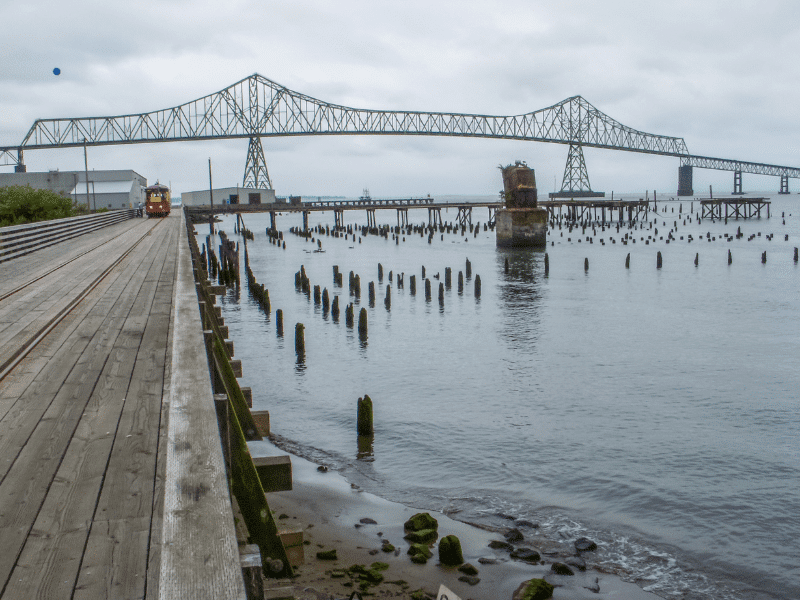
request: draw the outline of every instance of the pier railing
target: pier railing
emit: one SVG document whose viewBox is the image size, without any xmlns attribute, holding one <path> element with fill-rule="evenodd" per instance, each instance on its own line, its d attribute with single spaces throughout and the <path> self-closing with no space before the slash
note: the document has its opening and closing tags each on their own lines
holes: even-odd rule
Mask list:
<svg viewBox="0 0 800 600">
<path fill-rule="evenodd" d="M 97 214 L 10 226 L 0 228 L 0 262 L 5 262 L 37 251 L 59 243 L 126 220 L 136 217 L 138 213 L 136 209 L 121 209 Z"/>
<path fill-rule="evenodd" d="M 209 281 L 205 261 L 199 250 L 190 220 L 184 215 L 196 295 L 199 308 L 199 321 L 197 329 L 201 329 L 204 341 L 206 381 L 210 386 L 206 393 L 213 397 L 217 428 L 212 443 L 221 448 L 223 479 L 229 484 L 223 491 L 230 498 L 226 504 L 231 524 L 237 516 L 236 532 L 228 530 L 226 536 L 234 535 L 239 541 L 239 560 L 244 578 L 247 598 L 263 597 L 261 576 L 276 577 L 292 577 L 292 568 L 267 502 L 264 486 L 248 449 L 247 441 L 262 439 L 260 429 L 251 412 L 245 392 L 250 390 L 240 387 L 236 377 L 241 377 L 241 362 L 233 359 L 233 343 L 228 339 L 228 331 L 215 297 L 226 293 L 226 287 Z M 243 540 L 249 540 L 258 547 L 244 545 Z"/>
</svg>

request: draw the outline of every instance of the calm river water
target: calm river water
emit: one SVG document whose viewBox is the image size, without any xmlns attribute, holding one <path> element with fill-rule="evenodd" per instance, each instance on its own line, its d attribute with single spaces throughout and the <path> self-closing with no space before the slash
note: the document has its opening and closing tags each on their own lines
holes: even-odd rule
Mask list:
<svg viewBox="0 0 800 600">
<path fill-rule="evenodd" d="M 690 202 L 661 202 L 654 229 L 548 231 L 549 277 L 544 277 L 544 251 L 496 249 L 494 232 L 481 230 L 478 237 L 444 234 L 444 241 L 411 235 L 399 243 L 370 235 L 358 241 L 322 236 L 322 251 L 287 230 L 302 223 L 299 214 L 278 216 L 287 250 L 268 244 L 268 214 L 244 217 L 256 240 L 248 243 L 251 266 L 258 281 L 270 289 L 272 316 L 260 312 L 244 286 L 240 295 L 230 292 L 221 305 L 256 408 L 270 410 L 273 430 L 289 450 L 330 466 L 367 491 L 420 508 L 441 510 L 460 519 L 502 526 L 505 515 L 539 522 L 541 535 L 567 542 L 585 534 L 601 545 L 592 560 L 666 598 L 753 600 L 800 597 L 800 266 L 793 262 L 793 247 L 800 245 L 800 199 L 775 195 L 769 220 L 683 222 Z M 368 309 L 369 333 L 366 345 L 344 323 L 349 271 L 362 277 L 362 305 Z M 294 288 L 294 274 L 303 264 L 311 282 L 339 296 L 342 314 L 338 323 Z M 374 400 L 376 433 L 371 447 L 359 447 L 355 430 L 356 399 L 366 393 Z M 292 330 L 298 321 L 306 326 L 306 361 L 298 365 Z M 383 304 L 389 271 L 405 274 L 405 289 L 391 288 L 391 311 Z M 440 309 L 436 293 L 448 266 L 453 268 L 453 282 Z M 421 275 L 423 265 L 433 284 L 433 300 L 426 303 Z M 457 277 L 470 259 L 473 275 L 458 294 Z M 274 310 L 284 311 L 286 338 L 276 336 Z M 676 241 L 644 243 L 648 236 L 665 237 L 677 220 Z M 312 213 L 310 224 L 333 225 L 333 213 Z M 366 225 L 366 213 L 347 212 L 346 224 Z M 411 223 L 427 223 L 427 209 L 408 211 Z M 395 211 L 378 211 L 378 223 L 396 224 Z M 333 287 L 332 265 L 344 272 L 344 288 Z M 376 282 L 376 305 L 367 304 L 368 282 Z M 473 221 L 486 222 L 486 208 L 474 210 Z M 474 296 L 475 274 L 483 281 L 480 299 Z M 417 275 L 417 295 L 410 294 L 409 276 Z M 233 218 L 220 225 L 233 239 Z M 636 243 L 620 244 L 625 232 L 636 236 Z M 199 242 L 204 242 L 208 227 L 197 225 Z M 656 270 L 656 252 L 663 253 L 663 267 Z M 384 282 L 378 283 L 378 262 L 383 264 Z M 744 236 L 727 242 L 739 226 Z M 452 208 L 443 218 L 452 222 L 457 216 Z"/>
</svg>

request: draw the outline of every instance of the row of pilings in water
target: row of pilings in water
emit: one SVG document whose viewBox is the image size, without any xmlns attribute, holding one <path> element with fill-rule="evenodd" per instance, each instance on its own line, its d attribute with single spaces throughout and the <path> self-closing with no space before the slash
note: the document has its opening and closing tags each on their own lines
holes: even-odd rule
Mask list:
<svg viewBox="0 0 800 600">
<path fill-rule="evenodd" d="M 239 248 L 238 244 L 229 239 L 223 231 L 219 231 L 218 234 L 220 238 L 219 253 L 219 259 L 211 245 L 210 236 L 206 236 L 206 242 L 202 245 L 201 257 L 203 260 L 206 268 L 206 272 L 212 277 L 216 277 L 220 285 L 224 285 L 228 287 L 232 287 L 239 284 Z"/>
</svg>

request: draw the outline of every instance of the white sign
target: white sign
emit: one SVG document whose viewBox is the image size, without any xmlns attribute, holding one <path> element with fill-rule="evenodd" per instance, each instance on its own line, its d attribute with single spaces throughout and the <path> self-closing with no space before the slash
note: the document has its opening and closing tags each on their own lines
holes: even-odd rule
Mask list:
<svg viewBox="0 0 800 600">
<path fill-rule="evenodd" d="M 437 600 L 463 600 L 441 583 L 440 586 L 437 597 Z"/>
</svg>

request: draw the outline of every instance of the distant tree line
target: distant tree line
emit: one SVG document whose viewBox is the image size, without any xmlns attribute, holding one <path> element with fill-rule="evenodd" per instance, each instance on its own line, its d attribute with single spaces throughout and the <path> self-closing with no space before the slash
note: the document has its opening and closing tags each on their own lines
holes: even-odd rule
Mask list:
<svg viewBox="0 0 800 600">
<path fill-rule="evenodd" d="M 8 187 L 0 187 L 0 226 L 14 225 L 75 216 L 88 213 L 87 205 L 74 203 L 71 198 L 56 193 L 48 190 L 35 189 L 28 186 L 10 186 Z"/>
</svg>

